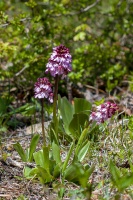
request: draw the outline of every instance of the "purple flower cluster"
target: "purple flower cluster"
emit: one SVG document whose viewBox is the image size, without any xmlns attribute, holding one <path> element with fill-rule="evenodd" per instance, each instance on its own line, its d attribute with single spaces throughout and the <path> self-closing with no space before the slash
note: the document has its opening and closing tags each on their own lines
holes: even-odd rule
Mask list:
<svg viewBox="0 0 133 200">
<path fill-rule="evenodd" d="M 48 63 L 47 63 L 46 67 L 46 71 L 45 71 L 46 73 L 50 72 L 51 76 L 55 77 L 57 75 L 62 76 L 62 78 L 69 73 L 72 69 L 71 62 L 72 62 L 72 58 L 70 54 L 69 49 L 65 47 L 65 46 L 61 44 L 61 45 L 58 46 L 53 48 L 53 53 L 52 53 Z"/>
<path fill-rule="evenodd" d="M 96 123 L 98 124 L 102 123 L 109 118 L 111 118 L 115 113 L 118 109 L 118 107 L 115 103 L 107 102 L 103 104 L 102 104 L 98 106 L 97 105 L 96 111 L 91 113 L 90 118 L 90 120 L 98 122 Z"/>
<path fill-rule="evenodd" d="M 34 88 L 35 98 L 43 99 L 44 98 L 48 99 L 50 102 L 51 103 L 53 103 L 53 94 L 51 86 L 52 88 L 52 86 L 48 79 L 46 78 L 38 78 L 36 84 L 35 82 Z"/>
</svg>

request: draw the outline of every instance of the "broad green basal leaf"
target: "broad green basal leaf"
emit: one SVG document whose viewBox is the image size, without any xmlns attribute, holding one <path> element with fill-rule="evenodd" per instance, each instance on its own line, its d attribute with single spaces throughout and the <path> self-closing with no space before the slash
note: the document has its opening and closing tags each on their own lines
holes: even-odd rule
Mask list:
<svg viewBox="0 0 133 200">
<path fill-rule="evenodd" d="M 40 136 L 41 135 L 38 134 L 34 135 L 31 141 L 29 149 L 29 157 L 28 161 L 31 162 L 33 159 L 33 154 L 35 151 L 35 150 L 40 138 Z"/>
<path fill-rule="evenodd" d="M 91 103 L 85 99 L 81 98 L 75 98 L 74 101 L 74 113 L 78 113 L 82 112 L 89 115 L 92 107 Z"/>
<path fill-rule="evenodd" d="M 62 97 L 58 96 L 58 106 L 60 113 L 61 116 L 63 121 L 65 130 L 67 134 L 70 134 L 69 129 L 70 128 L 68 128 L 71 121 L 73 117 L 74 111 L 73 105 L 68 101 L 66 97 L 60 98 Z"/>
<path fill-rule="evenodd" d="M 77 139 L 81 136 L 80 135 L 84 128 L 85 124 L 88 120 L 88 115 L 87 115 L 83 113 L 77 113 L 79 114 L 74 114 L 73 118 L 69 125 L 69 130 L 72 136 L 76 139 Z"/>
</svg>

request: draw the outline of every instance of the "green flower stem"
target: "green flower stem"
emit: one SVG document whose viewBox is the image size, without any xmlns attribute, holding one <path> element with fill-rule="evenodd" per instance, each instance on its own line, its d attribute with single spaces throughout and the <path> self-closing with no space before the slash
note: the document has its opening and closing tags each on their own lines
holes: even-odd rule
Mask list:
<svg viewBox="0 0 133 200">
<path fill-rule="evenodd" d="M 56 122 L 56 117 L 57 107 L 57 103 L 58 91 L 58 87 L 59 77 L 57 74 L 55 78 L 55 83 L 54 94 L 53 107 L 53 121 Z"/>
<path fill-rule="evenodd" d="M 44 145 L 46 145 L 46 141 L 45 132 L 44 125 L 45 121 L 44 116 L 44 99 L 41 99 L 41 115 L 42 129 L 43 141 Z"/>
</svg>

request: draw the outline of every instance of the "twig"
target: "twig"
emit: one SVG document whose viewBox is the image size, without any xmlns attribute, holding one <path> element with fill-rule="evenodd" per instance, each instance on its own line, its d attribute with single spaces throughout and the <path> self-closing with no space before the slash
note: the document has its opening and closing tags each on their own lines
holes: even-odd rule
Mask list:
<svg viewBox="0 0 133 200">
<path fill-rule="evenodd" d="M 11 198 L 11 195 L 5 194 L 0 194 L 0 197 L 7 198 Z"/>
<path fill-rule="evenodd" d="M 69 15 L 72 16 L 72 15 L 75 15 L 89 11 L 91 8 L 95 7 L 101 0 L 96 0 L 94 3 L 86 7 L 86 8 L 82 9 L 80 11 L 77 12 L 70 12 L 70 13 L 64 14 L 64 16 L 69 16 Z M 56 15 L 55 17 L 59 17 L 62 16 L 61 14 Z M 53 17 L 54 17 L 54 16 Z"/>
<path fill-rule="evenodd" d="M 49 15 L 49 19 L 51 16 L 52 18 L 55 17 L 59 17 L 63 15 L 64 16 L 70 16 L 68 15 L 72 16 L 75 15 L 89 11 L 89 10 L 97 5 L 101 0 L 97 0 L 92 4 L 90 5 L 85 8 L 80 10 L 81 11 L 76 12 L 72 12 L 65 14 L 51 15 Z M 8 22 L 0 25 L 0 28 L 4 27 L 2 28 L 9 26 L 7 25 L 11 25 L 11 21 Z M 28 17 L 30 18 L 26 18 L 20 19 L 20 22 L 23 22 L 27 20 L 31 20 L 33 18 Z"/>
<path fill-rule="evenodd" d="M 27 67 L 26 65 L 25 67 L 23 67 L 20 71 L 15 74 L 15 76 L 19 76 Z"/>
<path fill-rule="evenodd" d="M 35 165 L 37 164 L 25 162 L 20 162 L 12 160 L 9 156 L 5 161 L 2 157 L 0 157 L 0 161 L 4 162 L 6 165 L 17 167 L 23 169 L 24 166 L 33 167 L 37 166 Z"/>
<path fill-rule="evenodd" d="M 0 27 L 5 27 L 11 24 L 11 21 L 8 22 L 4 24 L 1 24 Z M 31 20 L 31 18 L 24 18 L 19 20 L 21 21 L 19 22 L 23 22 L 27 20 Z"/>
<path fill-rule="evenodd" d="M 81 11 L 82 12 L 86 12 L 98 4 L 101 0 L 96 0 L 96 2 L 95 2 L 91 5 L 88 6 Z"/>
</svg>

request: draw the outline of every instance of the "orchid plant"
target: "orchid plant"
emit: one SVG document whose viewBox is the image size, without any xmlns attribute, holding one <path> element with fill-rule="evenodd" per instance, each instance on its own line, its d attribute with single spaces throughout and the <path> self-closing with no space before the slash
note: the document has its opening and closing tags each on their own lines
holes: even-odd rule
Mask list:
<svg viewBox="0 0 133 200">
<path fill-rule="evenodd" d="M 46 78 L 38 78 L 37 82 L 35 84 L 34 90 L 35 94 L 35 98 L 41 99 L 41 105 L 42 103 L 41 108 L 42 108 L 41 113 L 41 119 L 42 127 L 43 141 L 46 146 L 45 130 L 44 127 L 44 98 L 48 99 L 50 102 L 51 104 L 53 101 L 53 97 L 52 86 L 48 79 Z"/>
<path fill-rule="evenodd" d="M 52 53 L 48 63 L 47 62 L 46 69 L 46 73 L 50 72 L 51 76 L 55 78 L 54 98 L 53 107 L 53 116 L 54 122 L 56 122 L 57 104 L 58 87 L 58 83 L 61 76 L 62 80 L 70 71 L 71 73 L 72 68 L 71 64 L 72 60 L 72 58 L 70 54 L 68 47 L 67 49 L 64 45 L 60 45 L 58 46 L 53 48 L 53 53 Z"/>
<path fill-rule="evenodd" d="M 47 183 L 53 181 L 57 178 L 60 177 L 63 186 L 65 180 L 75 183 L 86 189 L 84 191 L 89 191 L 89 195 L 91 195 L 91 187 L 88 180 L 94 169 L 94 167 L 84 166 L 82 162 L 90 148 L 90 143 L 88 135 L 93 132 L 94 127 L 99 125 L 104 122 L 115 114 L 118 109 L 117 105 L 113 103 L 107 102 L 96 107 L 96 110 L 92 112 L 92 108 L 91 103 L 84 99 L 80 99 L 75 98 L 72 104 L 68 101 L 66 97 L 61 98 L 58 94 L 58 86 L 60 78 L 64 79 L 67 75 L 72 69 L 72 64 L 71 66 L 72 58 L 68 49 L 62 44 L 58 46 L 53 48 L 53 51 L 47 64 L 45 72 L 50 74 L 54 79 L 54 91 L 53 91 L 51 82 L 46 77 L 38 79 L 34 86 L 34 96 L 41 100 L 41 108 L 42 106 L 41 115 L 43 141 L 43 145 L 42 149 L 36 152 L 31 151 L 32 153 L 31 157 L 37 165 L 35 168 L 31 169 L 25 166 L 24 173 L 26 178 L 35 177 L 39 179 L 42 184 Z M 46 139 L 45 130 L 44 107 L 44 99 L 46 99 L 51 103 L 53 103 L 53 119 L 49 128 L 47 131 L 49 136 L 49 145 Z M 61 154 L 61 146 L 60 148 L 61 141 L 59 138 L 59 133 L 63 135 L 68 142 L 71 143 L 65 160 L 62 159 Z M 20 155 L 25 159 L 24 150 L 22 154 L 21 152 L 22 148 L 18 144 L 14 146 Z M 65 193 L 62 187 L 60 191 L 61 197 Z"/>
</svg>

